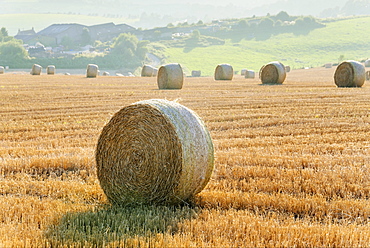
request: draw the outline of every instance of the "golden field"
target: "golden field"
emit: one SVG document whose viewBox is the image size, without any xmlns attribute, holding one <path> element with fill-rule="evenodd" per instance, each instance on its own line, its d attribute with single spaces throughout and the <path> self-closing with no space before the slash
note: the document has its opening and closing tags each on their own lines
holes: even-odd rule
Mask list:
<svg viewBox="0 0 370 248">
<path fill-rule="evenodd" d="M 236 75 L 232 81 L 215 81 L 211 78 L 185 78 L 183 90 L 157 90 L 156 78 L 107 77 L 87 78 L 83 75 L 46 75 L 36 76 L 6 73 L 0 77 L 0 247 L 366 247 L 370 246 L 370 86 L 367 81 L 362 88 L 337 88 L 333 81 L 334 69 L 317 68 L 308 70 L 292 70 L 283 85 L 261 85 L 258 79 L 246 79 Z M 119 109 L 137 101 L 156 98 L 174 100 L 193 110 L 203 119 L 211 134 L 215 147 L 215 169 L 209 184 L 194 200 L 194 204 L 176 207 L 156 206 L 121 208 L 109 205 L 96 177 L 94 154 L 98 137 L 103 127 Z"/>
</svg>

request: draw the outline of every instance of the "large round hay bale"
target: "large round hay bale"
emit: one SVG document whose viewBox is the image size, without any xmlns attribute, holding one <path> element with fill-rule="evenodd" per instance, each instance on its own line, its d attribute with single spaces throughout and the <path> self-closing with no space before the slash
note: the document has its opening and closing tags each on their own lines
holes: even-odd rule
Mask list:
<svg viewBox="0 0 370 248">
<path fill-rule="evenodd" d="M 214 165 L 214 150 L 212 140 L 209 133 L 202 120 L 191 110 L 175 102 L 164 100 L 153 99 L 151 100 L 141 101 L 123 108 L 115 114 L 101 132 L 98 142 L 95 155 L 97 167 L 97 175 L 103 190 L 111 203 L 122 205 L 139 204 L 178 204 L 190 199 L 204 188 L 210 179 Z"/>
<path fill-rule="evenodd" d="M 32 67 L 30 74 L 33 75 L 40 75 L 42 70 L 42 66 L 37 64 L 34 64 Z"/>
<path fill-rule="evenodd" d="M 156 68 L 150 65 L 144 65 L 142 68 L 141 73 L 141 77 L 152 77 L 156 76 L 155 74 L 155 70 Z"/>
<path fill-rule="evenodd" d="M 98 65 L 94 64 L 88 64 L 86 72 L 86 76 L 89 78 L 93 78 L 97 77 L 99 70 Z"/>
<path fill-rule="evenodd" d="M 174 63 L 173 64 L 169 64 L 161 66 L 158 71 L 157 80 L 157 82 L 159 89 L 181 89 L 183 85 L 184 78 L 184 74 L 182 68 L 180 64 Z"/>
<path fill-rule="evenodd" d="M 268 63 L 261 68 L 260 77 L 263 84 L 281 84 L 285 81 L 286 75 L 285 66 L 281 63 L 277 61 L 276 61 Z"/>
<path fill-rule="evenodd" d="M 370 67 L 370 59 L 367 59 L 364 64 L 365 64 L 365 67 Z"/>
<path fill-rule="evenodd" d="M 0 74 L 4 74 L 5 71 L 3 66 L 0 66 Z"/>
<path fill-rule="evenodd" d="M 215 80 L 232 80 L 233 78 L 234 73 L 233 68 L 230 64 L 218 64 L 215 70 L 214 77 Z"/>
<path fill-rule="evenodd" d="M 55 73 L 55 66 L 53 65 L 48 65 L 47 68 L 47 75 L 54 75 Z"/>
<path fill-rule="evenodd" d="M 365 80 L 365 67 L 359 62 L 353 60 L 349 60 L 343 62 L 337 67 L 335 72 L 334 77 L 335 84 L 339 87 L 360 87 L 364 84 Z"/>
<path fill-rule="evenodd" d="M 199 70 L 193 70 L 191 74 L 193 78 L 194 77 L 201 77 L 201 71 Z"/>
<path fill-rule="evenodd" d="M 251 70 L 246 70 L 244 74 L 245 78 L 255 78 L 255 71 Z"/>
</svg>

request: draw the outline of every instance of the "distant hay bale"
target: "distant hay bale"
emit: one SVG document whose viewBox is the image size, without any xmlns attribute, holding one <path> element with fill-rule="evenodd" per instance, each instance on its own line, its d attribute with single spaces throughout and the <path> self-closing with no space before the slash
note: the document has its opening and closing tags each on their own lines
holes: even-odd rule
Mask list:
<svg viewBox="0 0 370 248">
<path fill-rule="evenodd" d="M 191 74 L 193 78 L 194 77 L 200 77 L 201 75 L 201 71 L 199 70 L 193 70 Z"/>
<path fill-rule="evenodd" d="M 245 78 L 255 78 L 255 71 L 251 70 L 247 70 L 244 74 Z"/>
<path fill-rule="evenodd" d="M 98 65 L 94 64 L 88 64 L 86 71 L 86 76 L 89 78 L 93 78 L 97 77 L 99 70 Z"/>
<path fill-rule="evenodd" d="M 102 75 L 105 76 L 109 76 L 111 74 L 109 72 L 105 71 L 104 71 Z"/>
<path fill-rule="evenodd" d="M 144 65 L 142 68 L 141 73 L 141 77 L 152 77 L 156 76 L 155 70 L 156 68 L 150 65 Z"/>
<path fill-rule="evenodd" d="M 277 61 L 275 61 L 267 64 L 262 67 L 260 73 L 260 77 L 263 84 L 281 84 L 285 81 L 286 75 L 285 66 L 281 63 Z"/>
<path fill-rule="evenodd" d="M 214 77 L 215 80 L 232 80 L 234 75 L 233 68 L 230 64 L 218 64 L 215 70 Z"/>
<path fill-rule="evenodd" d="M 370 71 L 367 71 L 366 74 L 366 79 L 367 81 L 370 80 Z"/>
<path fill-rule="evenodd" d="M 46 71 L 47 71 L 47 75 L 54 75 L 55 73 L 55 66 L 53 65 L 48 65 Z"/>
<path fill-rule="evenodd" d="M 72 75 L 70 73 L 66 72 L 65 71 L 64 75 Z"/>
<path fill-rule="evenodd" d="M 34 64 L 32 67 L 30 74 L 33 75 L 40 75 L 42 70 L 42 66 L 37 64 Z"/>
<path fill-rule="evenodd" d="M 334 77 L 335 84 L 339 87 L 360 87 L 364 84 L 366 75 L 365 71 L 365 67 L 359 62 L 353 60 L 343 61 L 340 65 L 339 64 L 335 72 Z"/>
<path fill-rule="evenodd" d="M 365 67 L 370 67 L 370 59 L 367 59 L 364 64 L 365 64 Z"/>
<path fill-rule="evenodd" d="M 246 73 L 247 69 L 242 69 L 241 71 L 241 75 L 244 76 L 245 76 L 245 71 Z"/>
<path fill-rule="evenodd" d="M 156 77 L 158 73 L 158 68 L 154 68 L 153 72 L 153 76 Z"/>
<path fill-rule="evenodd" d="M 325 66 L 325 68 L 332 68 L 332 63 L 326 63 Z"/>
<path fill-rule="evenodd" d="M 0 66 L 0 74 L 4 74 L 5 71 L 3 66 Z"/>
<path fill-rule="evenodd" d="M 173 64 L 169 64 L 161 66 L 158 71 L 157 80 L 158 88 L 161 89 L 181 89 L 183 85 L 184 78 L 184 74 L 182 68 L 180 64 L 174 63 Z"/>
<path fill-rule="evenodd" d="M 145 204 L 178 204 L 190 199 L 204 188 L 210 179 L 214 165 L 214 149 L 210 134 L 202 121 L 193 111 L 175 102 L 164 100 L 153 99 L 138 102 L 123 108 L 113 116 L 109 122 L 103 129 L 98 140 L 95 154 L 97 169 L 97 175 L 103 190 L 111 203 L 120 205 Z"/>
<path fill-rule="evenodd" d="M 285 66 L 286 73 L 289 73 L 291 71 L 291 67 L 289 66 Z"/>
</svg>

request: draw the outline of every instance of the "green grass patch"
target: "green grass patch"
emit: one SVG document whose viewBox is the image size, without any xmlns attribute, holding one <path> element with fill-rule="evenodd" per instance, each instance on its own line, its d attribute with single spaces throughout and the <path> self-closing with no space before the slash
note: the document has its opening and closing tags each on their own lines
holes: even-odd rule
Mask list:
<svg viewBox="0 0 370 248">
<path fill-rule="evenodd" d="M 359 18 L 340 20 L 327 23 L 325 27 L 314 30 L 307 34 L 303 35 L 297 35 L 290 33 L 277 35 L 265 40 L 246 40 L 244 39 L 237 43 L 228 40 L 224 45 L 204 47 L 197 47 L 192 49 L 186 48 L 168 48 L 166 51 L 168 62 L 173 62 L 180 63 L 183 67 L 188 76 L 192 70 L 201 70 L 203 76 L 208 76 L 213 75 L 215 67 L 221 63 L 228 63 L 232 65 L 235 71 L 239 71 L 244 68 L 250 69 L 258 71 L 261 66 L 271 61 L 278 60 L 284 64 L 289 65 L 294 69 L 308 67 L 315 67 L 322 66 L 326 63 L 338 63 L 339 58 L 342 54 L 345 59 L 363 60 L 370 56 L 370 44 L 366 38 L 368 26 L 370 25 L 370 17 L 363 17 Z"/>
</svg>

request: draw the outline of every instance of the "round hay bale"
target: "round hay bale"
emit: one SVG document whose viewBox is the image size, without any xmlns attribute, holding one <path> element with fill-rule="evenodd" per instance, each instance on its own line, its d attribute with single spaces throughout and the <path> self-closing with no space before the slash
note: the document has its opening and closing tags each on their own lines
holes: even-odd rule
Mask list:
<svg viewBox="0 0 370 248">
<path fill-rule="evenodd" d="M 153 72 L 153 76 L 156 77 L 158 74 L 158 68 L 154 68 Z"/>
<path fill-rule="evenodd" d="M 54 75 L 55 73 L 55 66 L 53 65 L 48 65 L 46 71 L 47 71 L 47 75 Z"/>
<path fill-rule="evenodd" d="M 214 150 L 211 137 L 202 120 L 191 110 L 175 102 L 165 100 L 153 99 L 138 102 L 123 108 L 115 114 L 101 132 L 98 142 L 95 155 L 97 167 L 97 175 L 103 190 L 111 203 L 120 205 L 143 204 L 178 204 L 190 199 L 204 188 L 210 179 L 214 165 Z"/>
<path fill-rule="evenodd" d="M 337 67 L 335 72 L 334 77 L 335 84 L 339 87 L 360 87 L 364 84 L 365 80 L 365 67 L 359 62 L 353 60 L 349 60 L 343 62 Z"/>
<path fill-rule="evenodd" d="M 200 77 L 201 75 L 201 71 L 199 70 L 193 70 L 191 74 L 193 78 L 194 77 Z"/>
<path fill-rule="evenodd" d="M 255 72 L 252 70 L 247 70 L 244 74 L 245 78 L 255 78 Z"/>
<path fill-rule="evenodd" d="M 88 64 L 86 72 L 86 76 L 89 78 L 93 78 L 97 77 L 99 70 L 98 66 L 95 64 Z"/>
<path fill-rule="evenodd" d="M 159 68 L 157 78 L 157 82 L 159 89 L 181 89 L 183 85 L 184 78 L 184 74 L 182 68 L 180 64 L 174 63 L 175 64 L 170 64 L 164 65 Z"/>
<path fill-rule="evenodd" d="M 109 76 L 111 74 L 109 72 L 105 71 L 104 71 L 102 75 L 105 76 Z"/>
<path fill-rule="evenodd" d="M 276 61 L 268 63 L 261 68 L 260 77 L 263 84 L 281 84 L 285 81 L 286 75 L 285 66 L 281 63 L 277 61 Z"/>
<path fill-rule="evenodd" d="M 42 66 L 37 64 L 34 64 L 32 67 L 30 74 L 33 75 L 40 75 L 42 70 Z"/>
<path fill-rule="evenodd" d="M 370 71 L 367 71 L 366 74 L 366 79 L 367 81 L 370 80 Z"/>
<path fill-rule="evenodd" d="M 241 71 L 241 75 L 244 76 L 245 76 L 245 74 L 247 70 L 248 69 L 242 69 Z"/>
<path fill-rule="evenodd" d="M 155 71 L 156 68 L 150 65 L 144 65 L 142 68 L 141 73 L 141 77 L 151 77 L 156 76 L 154 71 Z"/>
<path fill-rule="evenodd" d="M 65 71 L 64 75 L 72 75 L 70 73 L 66 72 Z"/>
<path fill-rule="evenodd" d="M 4 74 L 5 71 L 3 66 L 0 66 L 0 74 Z"/>
<path fill-rule="evenodd" d="M 325 66 L 325 68 L 330 69 L 328 68 L 332 68 L 332 63 L 326 63 Z"/>
<path fill-rule="evenodd" d="M 215 80 L 232 80 L 234 74 L 233 69 L 233 67 L 229 64 L 218 64 L 215 70 L 214 77 Z"/>
<path fill-rule="evenodd" d="M 286 73 L 289 73 L 291 71 L 291 67 L 289 66 L 285 66 Z"/>
<path fill-rule="evenodd" d="M 364 64 L 365 64 L 365 67 L 370 67 L 370 59 L 367 59 Z"/>
</svg>

